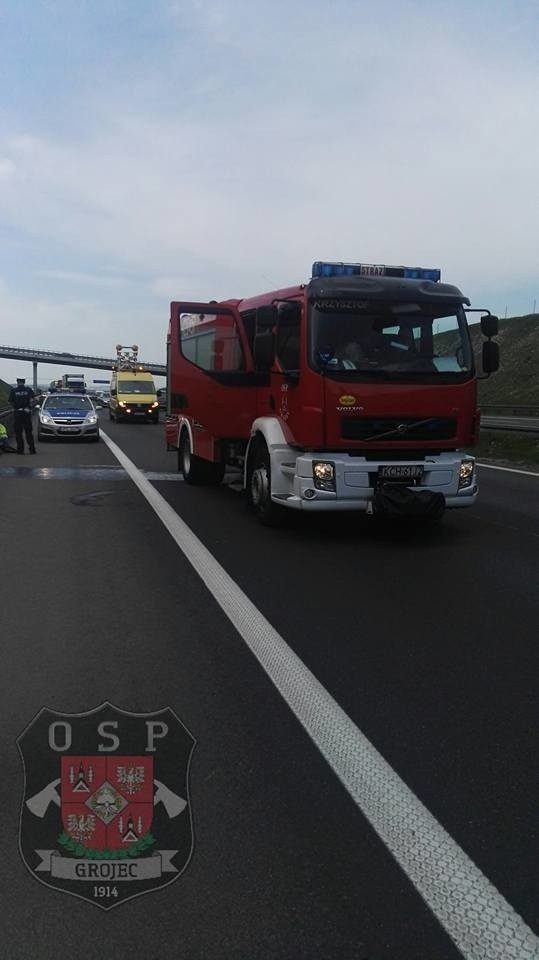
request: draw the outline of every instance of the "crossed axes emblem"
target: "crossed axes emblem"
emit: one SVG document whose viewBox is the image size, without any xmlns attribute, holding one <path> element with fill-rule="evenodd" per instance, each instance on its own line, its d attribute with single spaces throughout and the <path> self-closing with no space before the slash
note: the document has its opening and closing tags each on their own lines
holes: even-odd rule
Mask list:
<svg viewBox="0 0 539 960">
<path fill-rule="evenodd" d="M 61 798 L 57 790 L 61 778 L 52 781 L 40 791 L 26 801 L 26 805 L 32 814 L 40 818 L 44 817 L 51 803 L 61 806 Z M 154 778 L 154 783 L 157 788 L 154 798 L 154 806 L 161 802 L 165 809 L 167 814 L 171 819 L 179 815 L 186 808 L 187 801 L 175 793 L 158 780 Z"/>
</svg>

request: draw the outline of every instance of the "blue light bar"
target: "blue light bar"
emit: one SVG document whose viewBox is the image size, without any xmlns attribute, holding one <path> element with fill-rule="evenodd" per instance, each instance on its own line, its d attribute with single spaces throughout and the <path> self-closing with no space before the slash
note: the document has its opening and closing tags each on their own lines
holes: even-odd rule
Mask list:
<svg viewBox="0 0 539 960">
<path fill-rule="evenodd" d="M 435 282 L 439 282 L 441 277 L 441 269 L 421 268 L 404 268 L 404 277 L 410 279 L 417 279 L 430 280 Z"/>
<path fill-rule="evenodd" d="M 407 279 L 428 280 L 435 282 L 440 281 L 441 275 L 440 269 L 436 269 L 417 267 L 393 266 L 378 264 L 346 263 L 339 263 L 316 261 L 312 267 L 312 278 L 323 277 L 343 277 L 352 276 L 375 277 L 398 277 Z"/>
</svg>

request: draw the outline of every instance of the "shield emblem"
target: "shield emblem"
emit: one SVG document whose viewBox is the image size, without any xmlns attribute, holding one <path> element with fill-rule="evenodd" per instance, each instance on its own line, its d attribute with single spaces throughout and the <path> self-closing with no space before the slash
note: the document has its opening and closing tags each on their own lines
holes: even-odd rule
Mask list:
<svg viewBox="0 0 539 960">
<path fill-rule="evenodd" d="M 191 859 L 194 842 L 188 776 L 195 739 L 171 708 L 167 707 L 153 713 L 137 714 L 124 711 L 107 702 L 95 709 L 81 714 L 61 714 L 43 707 L 18 739 L 25 775 L 20 831 L 20 851 L 28 870 L 43 884 L 89 901 L 106 910 L 134 897 L 168 885 L 179 877 Z"/>
</svg>

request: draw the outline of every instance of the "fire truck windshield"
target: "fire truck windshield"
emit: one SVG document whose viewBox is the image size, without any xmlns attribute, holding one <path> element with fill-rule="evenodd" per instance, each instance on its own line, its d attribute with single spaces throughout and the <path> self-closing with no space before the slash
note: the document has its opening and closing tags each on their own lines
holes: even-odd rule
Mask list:
<svg viewBox="0 0 539 960">
<path fill-rule="evenodd" d="M 434 379 L 449 382 L 468 379 L 473 371 L 473 357 L 465 313 L 459 304 L 399 303 L 337 299 L 313 301 L 310 312 L 310 365 L 315 369 L 335 378 L 351 380 L 378 378 Z"/>
</svg>

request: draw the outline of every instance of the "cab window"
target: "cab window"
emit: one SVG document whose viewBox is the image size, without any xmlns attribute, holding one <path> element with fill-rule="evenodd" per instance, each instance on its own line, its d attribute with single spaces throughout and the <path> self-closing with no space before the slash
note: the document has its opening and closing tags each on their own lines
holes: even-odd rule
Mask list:
<svg viewBox="0 0 539 960">
<path fill-rule="evenodd" d="M 275 349 L 276 358 L 283 371 L 298 371 L 300 366 L 300 329 L 301 309 L 298 302 L 285 302 L 277 305 L 277 319 Z"/>
<path fill-rule="evenodd" d="M 179 326 L 180 350 L 185 358 L 203 370 L 209 372 L 231 372 L 245 370 L 245 363 L 241 342 L 234 316 L 228 313 L 181 313 Z"/>
</svg>

